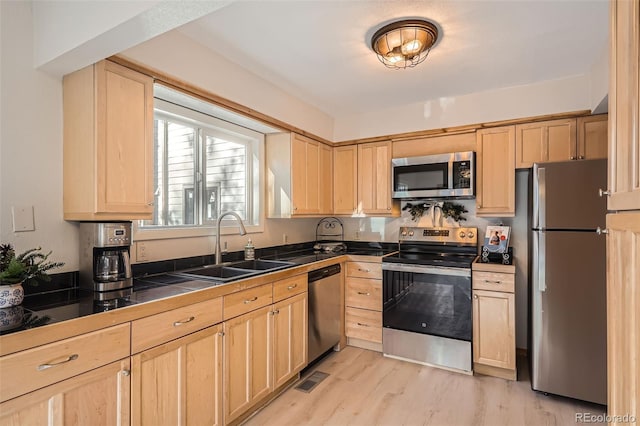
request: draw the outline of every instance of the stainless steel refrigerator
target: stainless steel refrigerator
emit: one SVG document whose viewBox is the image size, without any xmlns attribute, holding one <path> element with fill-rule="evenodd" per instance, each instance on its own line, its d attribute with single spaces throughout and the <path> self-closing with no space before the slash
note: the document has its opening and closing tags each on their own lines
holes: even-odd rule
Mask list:
<svg viewBox="0 0 640 426">
<path fill-rule="evenodd" d="M 604 235 L 600 235 L 598 227 L 605 228 L 606 198 L 599 196 L 598 189 L 607 187 L 607 160 L 584 160 L 567 162 L 534 164 L 532 176 L 532 203 L 530 323 L 530 360 L 532 389 L 606 405 L 607 395 L 606 352 L 606 244 Z"/>
</svg>

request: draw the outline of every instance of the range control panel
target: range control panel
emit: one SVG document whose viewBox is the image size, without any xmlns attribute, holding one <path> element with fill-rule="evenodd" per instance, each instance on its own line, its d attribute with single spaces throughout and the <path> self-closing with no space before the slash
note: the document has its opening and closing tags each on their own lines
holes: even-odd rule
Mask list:
<svg viewBox="0 0 640 426">
<path fill-rule="evenodd" d="M 399 242 L 414 242 L 437 243 L 446 243 L 460 245 L 473 245 L 477 244 L 477 228 L 469 227 L 451 228 L 437 227 L 439 228 L 416 227 L 401 227 L 399 231 Z"/>
</svg>

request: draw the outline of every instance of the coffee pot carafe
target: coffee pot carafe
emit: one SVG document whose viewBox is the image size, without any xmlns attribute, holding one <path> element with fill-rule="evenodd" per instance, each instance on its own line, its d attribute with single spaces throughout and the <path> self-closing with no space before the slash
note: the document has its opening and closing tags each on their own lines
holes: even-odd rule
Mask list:
<svg viewBox="0 0 640 426">
<path fill-rule="evenodd" d="M 130 261 L 131 227 L 131 222 L 116 222 L 114 223 L 81 223 L 80 228 L 80 287 L 100 292 L 105 292 L 130 288 L 133 284 Z"/>
</svg>

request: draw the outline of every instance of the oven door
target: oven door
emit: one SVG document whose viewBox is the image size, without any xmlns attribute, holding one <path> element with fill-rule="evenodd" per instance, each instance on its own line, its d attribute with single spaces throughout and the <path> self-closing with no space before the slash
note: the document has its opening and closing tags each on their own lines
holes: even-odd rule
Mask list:
<svg viewBox="0 0 640 426">
<path fill-rule="evenodd" d="M 383 263 L 383 327 L 388 328 L 461 340 L 471 342 L 472 336 L 471 270 L 464 268 L 451 268 L 391 263 Z"/>
</svg>

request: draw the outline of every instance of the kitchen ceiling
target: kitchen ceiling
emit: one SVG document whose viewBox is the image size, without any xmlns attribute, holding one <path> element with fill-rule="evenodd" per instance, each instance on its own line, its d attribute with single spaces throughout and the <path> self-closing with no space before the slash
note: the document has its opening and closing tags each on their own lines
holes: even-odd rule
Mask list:
<svg viewBox="0 0 640 426">
<path fill-rule="evenodd" d="M 364 113 L 411 103 L 587 74 L 608 46 L 608 0 L 518 1 L 431 1 L 399 0 L 389 1 L 347 0 L 325 1 L 251 1 L 239 0 L 182 27 L 178 31 L 334 117 Z M 390 70 L 380 63 L 370 47 L 370 36 L 383 25 L 400 18 L 426 18 L 436 23 L 441 35 L 425 62 L 412 69 Z"/>
</svg>

